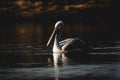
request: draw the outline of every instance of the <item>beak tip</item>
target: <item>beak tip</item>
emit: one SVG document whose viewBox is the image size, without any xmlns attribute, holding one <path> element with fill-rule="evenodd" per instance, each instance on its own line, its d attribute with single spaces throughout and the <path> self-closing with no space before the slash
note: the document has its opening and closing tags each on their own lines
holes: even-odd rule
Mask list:
<svg viewBox="0 0 120 80">
<path fill-rule="evenodd" d="M 48 47 L 50 45 L 47 43 L 46 47 Z"/>
</svg>

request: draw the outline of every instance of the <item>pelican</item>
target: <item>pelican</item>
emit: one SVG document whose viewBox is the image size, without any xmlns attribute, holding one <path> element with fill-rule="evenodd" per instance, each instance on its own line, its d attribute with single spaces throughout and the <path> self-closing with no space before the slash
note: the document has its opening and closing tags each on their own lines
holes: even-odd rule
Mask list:
<svg viewBox="0 0 120 80">
<path fill-rule="evenodd" d="M 57 21 L 55 25 L 55 27 L 52 34 L 51 35 L 48 41 L 47 45 L 48 47 L 50 43 L 53 38 L 54 38 L 53 51 L 54 52 L 76 52 L 80 51 L 81 52 L 87 50 L 88 47 L 87 47 L 86 43 L 79 38 L 70 38 L 60 41 L 62 32 L 63 32 L 64 25 L 63 21 Z"/>
</svg>

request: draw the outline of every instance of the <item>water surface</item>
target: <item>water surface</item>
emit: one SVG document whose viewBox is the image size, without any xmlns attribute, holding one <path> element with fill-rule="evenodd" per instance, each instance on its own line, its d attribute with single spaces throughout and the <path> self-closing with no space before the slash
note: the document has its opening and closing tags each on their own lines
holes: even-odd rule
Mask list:
<svg viewBox="0 0 120 80">
<path fill-rule="evenodd" d="M 52 44 L 48 47 L 46 47 L 46 44 L 52 31 L 54 27 L 54 23 L 49 24 L 33 23 L 15 23 L 17 24 L 9 25 L 1 25 L 0 30 L 0 79 L 3 80 L 81 80 L 79 79 L 86 80 L 119 80 L 120 78 L 119 76 L 120 72 L 120 63 L 119 65 L 120 59 L 120 43 L 117 29 L 112 27 L 113 26 L 105 24 L 93 25 L 84 25 L 80 23 L 74 24 L 66 23 L 62 37 L 62 39 L 64 39 L 70 37 L 79 37 L 84 40 L 87 44 L 93 48 L 93 50 L 87 55 L 80 55 L 78 54 L 74 55 L 74 52 L 72 55 L 68 55 L 70 56 L 65 55 L 66 59 L 61 58 L 58 65 L 54 64 L 52 49 Z"/>
</svg>

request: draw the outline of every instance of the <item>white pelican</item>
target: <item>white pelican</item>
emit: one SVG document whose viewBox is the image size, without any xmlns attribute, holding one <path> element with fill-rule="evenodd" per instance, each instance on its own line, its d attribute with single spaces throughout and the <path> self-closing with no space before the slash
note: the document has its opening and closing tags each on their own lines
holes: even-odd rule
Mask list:
<svg viewBox="0 0 120 80">
<path fill-rule="evenodd" d="M 56 37 L 54 39 L 53 52 L 64 52 L 62 53 L 67 52 L 76 52 L 81 51 L 79 52 L 87 50 L 88 47 L 87 46 L 85 43 L 85 42 L 78 38 L 70 38 L 60 41 L 61 36 L 63 29 L 64 25 L 62 21 L 57 21 L 55 25 L 55 27 L 52 34 L 49 39 L 47 45 L 48 47 L 53 37 Z"/>
</svg>

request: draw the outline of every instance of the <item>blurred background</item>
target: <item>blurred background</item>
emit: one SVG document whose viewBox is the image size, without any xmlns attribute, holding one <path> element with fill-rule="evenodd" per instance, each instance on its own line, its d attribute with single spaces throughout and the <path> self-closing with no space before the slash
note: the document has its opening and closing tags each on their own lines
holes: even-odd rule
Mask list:
<svg viewBox="0 0 120 80">
<path fill-rule="evenodd" d="M 77 79 L 92 80 L 120 80 L 119 74 L 120 74 L 120 42 L 119 19 L 119 0 L 0 0 L 0 79 L 5 80 L 41 80 L 39 79 L 46 80 L 60 80 L 58 79 L 67 80 L 73 80 Z M 88 56 L 75 56 L 71 55 L 70 61 L 66 66 L 62 66 L 62 62 L 58 67 L 53 67 L 52 43 L 49 47 L 46 47 L 46 44 L 54 28 L 54 24 L 59 20 L 62 20 L 65 25 L 61 40 L 72 37 L 76 37 L 80 38 L 85 41 L 88 45 L 92 47 L 93 49 Z"/>
<path fill-rule="evenodd" d="M 0 20 L 3 21 L 10 23 L 12 22 L 21 21 L 35 21 L 44 22 L 44 23 L 53 21 L 53 22 L 58 20 L 61 19 L 65 20 L 67 22 L 79 22 L 79 20 L 83 17 L 85 18 L 81 20 L 84 22 L 91 23 L 101 23 L 101 21 L 106 23 L 112 21 L 114 17 L 116 17 L 117 12 L 116 12 L 119 7 L 118 8 L 118 3 L 117 1 L 109 0 L 0 0 Z M 101 20 L 100 22 L 98 21 Z"/>
<path fill-rule="evenodd" d="M 114 40 L 118 40 L 120 39 L 119 35 L 118 18 L 119 15 L 118 10 L 119 6 L 117 1 L 111 0 L 0 0 L 0 34 L 1 40 L 0 38 L 0 43 L 9 42 L 11 41 L 16 42 L 16 40 L 15 38 L 22 36 L 23 40 L 29 39 L 27 40 L 30 41 L 34 39 L 42 41 L 42 43 L 46 43 L 47 40 L 50 33 L 52 32 L 55 22 L 59 20 L 63 20 L 63 21 L 67 27 L 65 27 L 65 31 L 63 35 L 63 38 L 70 37 L 76 37 L 80 36 L 81 37 L 87 41 L 104 40 L 110 41 Z"/>
</svg>

